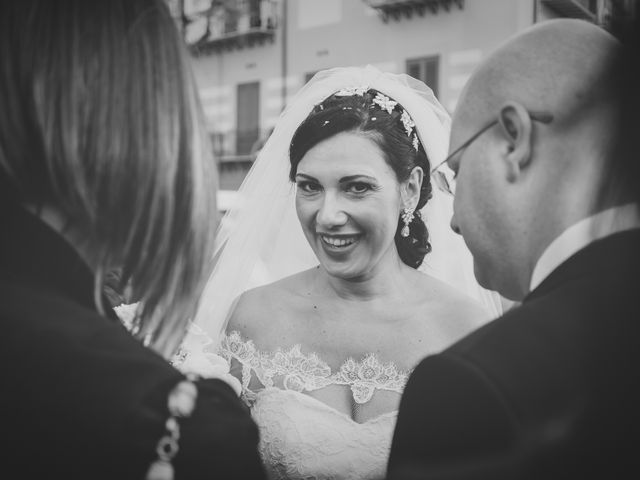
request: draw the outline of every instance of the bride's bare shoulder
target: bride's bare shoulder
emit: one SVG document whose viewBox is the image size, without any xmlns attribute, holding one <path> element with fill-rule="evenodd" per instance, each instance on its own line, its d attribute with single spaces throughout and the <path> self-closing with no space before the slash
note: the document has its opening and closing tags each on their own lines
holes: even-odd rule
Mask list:
<svg viewBox="0 0 640 480">
<path fill-rule="evenodd" d="M 228 324 L 227 331 L 238 331 L 241 335 L 251 338 L 261 338 L 265 340 L 270 336 L 284 334 L 288 330 L 286 326 L 297 311 L 298 299 L 302 298 L 309 284 L 314 269 L 309 269 L 292 275 L 266 285 L 253 288 L 243 293 L 238 299 Z"/>
<path fill-rule="evenodd" d="M 465 325 L 475 325 L 482 324 L 491 319 L 491 314 L 488 309 L 475 299 L 444 282 L 431 276 L 421 272 L 417 272 L 415 285 L 423 294 L 419 297 L 424 309 L 437 318 L 456 324 Z"/>
</svg>

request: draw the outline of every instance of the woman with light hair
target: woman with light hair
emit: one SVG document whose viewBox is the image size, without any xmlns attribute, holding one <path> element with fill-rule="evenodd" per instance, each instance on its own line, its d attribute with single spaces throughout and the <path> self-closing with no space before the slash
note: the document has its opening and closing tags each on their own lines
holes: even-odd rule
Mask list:
<svg viewBox="0 0 640 480">
<path fill-rule="evenodd" d="M 5 444 L 3 468 L 25 478 L 200 478 L 214 472 L 222 478 L 262 478 L 263 472 L 257 453 L 257 430 L 235 392 L 224 382 L 183 376 L 167 362 L 183 338 L 184 325 L 192 315 L 209 266 L 202 260 L 210 250 L 215 221 L 215 163 L 211 157 L 196 90 L 185 49 L 165 3 L 159 0 L 113 0 L 108 2 L 26 0 L 0 3 L 0 219 L 3 233 L 0 238 L 0 355 Z M 140 305 L 132 335 L 120 323 L 103 296 L 105 277 L 116 270 Z"/>
</svg>

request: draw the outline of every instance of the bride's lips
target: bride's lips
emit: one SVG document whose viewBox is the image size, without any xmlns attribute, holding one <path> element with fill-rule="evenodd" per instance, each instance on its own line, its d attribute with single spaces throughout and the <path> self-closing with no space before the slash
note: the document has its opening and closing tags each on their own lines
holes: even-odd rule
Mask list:
<svg viewBox="0 0 640 480">
<path fill-rule="evenodd" d="M 317 232 L 317 235 L 323 248 L 327 251 L 333 253 L 341 253 L 349 251 L 355 247 L 361 237 L 361 234 L 328 234 Z"/>
</svg>

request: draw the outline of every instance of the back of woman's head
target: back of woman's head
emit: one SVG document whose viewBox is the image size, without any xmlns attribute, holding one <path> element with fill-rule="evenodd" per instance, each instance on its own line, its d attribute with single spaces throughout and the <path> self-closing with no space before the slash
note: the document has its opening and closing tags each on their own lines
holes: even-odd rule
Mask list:
<svg viewBox="0 0 640 480">
<path fill-rule="evenodd" d="M 383 153 L 385 160 L 395 173 L 398 183 L 407 180 L 415 167 L 422 167 L 424 176 L 414 218 L 410 224 L 410 234 L 406 237 L 400 233 L 404 224 L 400 216 L 394 240 L 401 259 L 404 263 L 417 269 L 430 249 L 428 232 L 419 212 L 431 196 L 432 190 L 429 174 L 430 164 L 412 121 L 402 106 L 374 89 L 369 89 L 361 92 L 338 92 L 317 105 L 295 132 L 290 147 L 290 179 L 294 181 L 298 165 L 307 152 L 317 144 L 341 132 L 357 132 L 374 141 Z"/>
<path fill-rule="evenodd" d="M 72 229 L 82 232 L 96 268 L 96 298 L 100 297 L 104 274 L 113 268 L 121 271 L 123 282 L 130 282 L 134 296 L 142 305 L 139 335 L 149 339 L 156 349 L 169 355 L 181 339 L 182 328 L 195 309 L 194 298 L 203 283 L 215 217 L 215 166 L 209 153 L 199 102 L 187 55 L 168 8 L 162 0 L 24 0 L 0 4 L 0 188 L 6 201 L 37 206 L 51 205 L 61 212 Z"/>
</svg>

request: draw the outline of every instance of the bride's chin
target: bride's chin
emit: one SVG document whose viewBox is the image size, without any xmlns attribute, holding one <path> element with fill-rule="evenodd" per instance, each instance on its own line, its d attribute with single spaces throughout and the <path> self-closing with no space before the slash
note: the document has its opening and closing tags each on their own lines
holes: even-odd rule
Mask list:
<svg viewBox="0 0 640 480">
<path fill-rule="evenodd" d="M 362 276 L 363 273 L 361 268 L 359 268 L 351 262 L 338 262 L 332 261 L 330 262 L 321 262 L 321 267 L 326 273 L 330 277 L 343 281 L 355 281 Z"/>
</svg>

